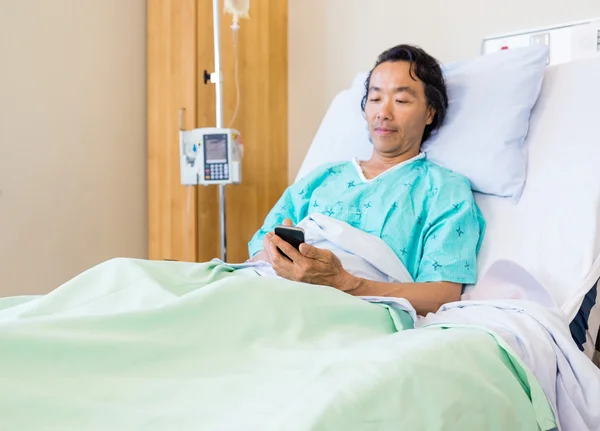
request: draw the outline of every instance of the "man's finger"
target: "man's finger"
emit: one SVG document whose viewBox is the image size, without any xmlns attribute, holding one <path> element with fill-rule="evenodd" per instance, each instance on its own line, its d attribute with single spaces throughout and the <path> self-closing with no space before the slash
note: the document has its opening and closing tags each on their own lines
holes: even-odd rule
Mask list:
<svg viewBox="0 0 600 431">
<path fill-rule="evenodd" d="M 266 250 L 268 249 L 271 242 L 270 241 L 271 235 L 272 235 L 271 233 L 267 233 L 263 239 L 262 243 L 263 245 L 263 249 Z"/>
<path fill-rule="evenodd" d="M 291 219 L 289 218 L 287 218 L 283 220 L 282 225 L 287 226 L 293 226 L 293 223 Z"/>
<path fill-rule="evenodd" d="M 272 251 L 273 255 L 271 263 L 272 263 L 272 267 L 276 274 L 280 276 L 288 279 L 292 279 L 290 274 L 293 274 L 294 268 L 294 263 L 282 254 L 281 253 L 274 244 L 271 244 L 270 247 Z"/>
<path fill-rule="evenodd" d="M 271 243 L 278 248 L 287 256 L 293 261 L 297 261 L 303 258 L 303 255 L 297 250 L 287 242 L 282 239 L 277 235 L 273 235 L 271 239 Z"/>
<path fill-rule="evenodd" d="M 325 250 L 320 249 L 312 246 L 306 243 L 302 243 L 300 246 L 300 253 L 305 257 L 317 260 L 326 260 L 327 255 Z"/>
<path fill-rule="evenodd" d="M 274 235 L 270 232 L 268 233 L 267 233 L 263 239 L 263 247 L 265 248 L 270 244 L 272 235 Z"/>
<path fill-rule="evenodd" d="M 265 248 L 270 259 L 270 262 L 273 263 L 273 259 L 280 253 L 272 242 L 271 239 L 273 235 L 272 232 L 271 234 L 267 234 Z"/>
<path fill-rule="evenodd" d="M 269 252 L 271 255 L 271 262 L 275 267 L 275 265 L 282 266 L 282 265 L 287 263 L 291 263 L 289 259 L 282 255 L 280 251 L 273 241 L 270 241 L 268 246 L 269 248 Z"/>
</svg>

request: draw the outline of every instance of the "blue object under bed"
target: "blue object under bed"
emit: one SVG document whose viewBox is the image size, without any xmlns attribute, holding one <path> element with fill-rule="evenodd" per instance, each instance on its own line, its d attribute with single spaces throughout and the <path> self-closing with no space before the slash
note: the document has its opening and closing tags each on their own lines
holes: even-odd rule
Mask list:
<svg viewBox="0 0 600 431">
<path fill-rule="evenodd" d="M 570 325 L 570 329 L 572 336 L 580 350 L 583 351 L 586 340 L 586 334 L 589 329 L 589 325 L 588 323 L 591 311 L 596 303 L 597 299 L 598 283 L 599 279 L 588 292 L 584 298 L 581 306 L 577 314 L 571 322 Z M 599 340 L 596 343 L 596 348 L 598 348 Z"/>
</svg>

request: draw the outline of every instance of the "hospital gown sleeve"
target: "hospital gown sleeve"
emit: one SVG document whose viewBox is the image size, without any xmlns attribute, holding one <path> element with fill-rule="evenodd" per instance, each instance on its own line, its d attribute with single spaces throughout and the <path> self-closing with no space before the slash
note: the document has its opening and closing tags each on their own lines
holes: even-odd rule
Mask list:
<svg viewBox="0 0 600 431">
<path fill-rule="evenodd" d="M 263 240 L 266 234 L 273 231 L 275 226 L 279 225 L 287 218 L 291 219 L 294 225 L 298 224 L 307 214 L 311 195 L 321 174 L 320 170 L 309 174 L 304 178 L 288 187 L 278 201 L 270 211 L 266 217 L 262 226 L 253 236 L 248 245 L 249 256 L 251 257 L 263 249 Z"/>
<path fill-rule="evenodd" d="M 429 228 L 426 232 L 416 282 L 431 282 L 442 281 L 463 284 L 471 284 L 476 282 L 477 257 L 485 230 L 485 222 L 481 213 L 475 202 L 469 188 L 468 192 L 454 193 L 451 199 L 447 199 L 437 203 L 431 220 L 428 216 Z"/>
</svg>

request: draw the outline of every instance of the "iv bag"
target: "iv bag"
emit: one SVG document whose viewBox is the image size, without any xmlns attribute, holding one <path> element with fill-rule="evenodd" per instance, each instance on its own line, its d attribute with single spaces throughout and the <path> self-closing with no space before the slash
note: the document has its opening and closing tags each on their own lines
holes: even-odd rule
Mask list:
<svg viewBox="0 0 600 431">
<path fill-rule="evenodd" d="M 229 13 L 233 15 L 237 18 L 241 17 L 244 18 L 248 18 L 249 4 L 250 0 L 225 0 L 225 12 Z"/>
</svg>

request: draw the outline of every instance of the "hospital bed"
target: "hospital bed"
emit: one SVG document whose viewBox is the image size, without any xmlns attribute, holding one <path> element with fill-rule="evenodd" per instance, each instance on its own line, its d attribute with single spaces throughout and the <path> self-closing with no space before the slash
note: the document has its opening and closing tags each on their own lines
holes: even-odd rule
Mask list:
<svg viewBox="0 0 600 431">
<path fill-rule="evenodd" d="M 45 296 L 0 299 L 0 429 L 55 430 L 85 429 L 216 430 L 362 430 L 415 429 L 434 430 L 531 429 L 579 431 L 600 429 L 600 372 L 591 361 L 600 323 L 596 284 L 600 276 L 600 117 L 596 103 L 600 98 L 600 58 L 547 68 L 540 96 L 532 113 L 526 145 L 529 152 L 528 182 L 518 201 L 480 193 L 475 196 L 489 225 L 480 254 L 478 284 L 466 287 L 463 299 L 419 320 L 410 313 L 410 304 L 393 298 L 364 300 L 330 289 L 257 276 L 248 268 L 236 270 L 231 265 L 115 259 L 88 270 Z M 345 90 L 336 96 L 322 122 L 298 176 L 321 163 L 369 155 L 369 143 L 353 138 L 366 132 L 359 108 L 363 73 Z M 509 290 L 482 289 L 492 271 L 513 277 L 518 272 L 543 292 L 516 291 L 520 299 L 502 296 Z"/>
<path fill-rule="evenodd" d="M 599 347 L 600 317 L 600 298 L 598 294 L 598 283 L 600 276 L 600 121 L 600 57 L 548 67 L 542 88 L 531 115 L 529 132 L 525 144 L 529 153 L 527 181 L 522 196 L 516 204 L 510 200 L 476 192 L 476 199 L 487 221 L 487 230 L 479 259 L 478 272 L 483 275 L 491 264 L 501 259 L 509 259 L 523 266 L 545 287 L 570 321 L 573 338 L 581 349 L 591 358 Z M 361 73 L 354 80 L 351 87 L 339 93 L 330 105 L 298 174 L 297 179 L 321 163 L 368 157 L 372 151 L 366 136 L 366 124 L 358 107 L 362 93 L 365 74 Z"/>
<path fill-rule="evenodd" d="M 515 263 L 535 279 L 549 296 L 538 301 L 545 306 L 558 307 L 568 322 L 572 340 L 588 358 L 600 367 L 600 243 L 600 82 L 600 57 L 547 67 L 539 96 L 532 110 L 527 137 L 524 144 L 528 155 L 527 179 L 522 194 L 516 201 L 483 193 L 474 194 L 487 222 L 487 229 L 478 263 L 478 276 L 482 276 L 497 262 L 506 260 Z M 366 123 L 358 107 L 364 90 L 365 73 L 358 74 L 350 87 L 339 93 L 330 105 L 298 174 L 297 181 L 318 164 L 348 160 L 352 158 L 367 159 L 372 151 L 366 135 Z M 463 299 L 479 298 L 476 294 L 477 286 L 467 286 Z M 479 296 L 487 300 L 500 299 L 504 293 L 490 291 Z M 591 380 L 598 386 L 598 374 Z"/>
</svg>

